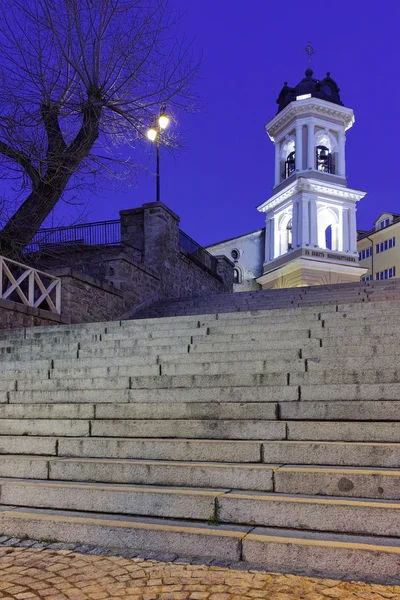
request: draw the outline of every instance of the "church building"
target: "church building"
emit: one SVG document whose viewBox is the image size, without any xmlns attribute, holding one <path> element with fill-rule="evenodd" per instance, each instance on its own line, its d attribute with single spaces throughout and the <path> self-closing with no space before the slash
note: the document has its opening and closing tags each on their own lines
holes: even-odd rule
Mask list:
<svg viewBox="0 0 400 600">
<path fill-rule="evenodd" d="M 265 228 L 211 245 L 206 249 L 213 255 L 225 255 L 235 263 L 235 290 L 282 288 L 359 281 L 367 270 L 360 266 L 357 245 L 356 203 L 365 196 L 365 192 L 349 188 L 346 179 L 346 132 L 354 124 L 354 111 L 342 104 L 337 84 L 328 73 L 323 80 L 314 79 L 312 70 L 308 68 L 304 77 L 296 87 L 289 87 L 286 81 L 277 99 L 278 112 L 264 127 L 275 148 L 274 182 L 273 195 L 256 208 L 266 216 Z"/>
</svg>

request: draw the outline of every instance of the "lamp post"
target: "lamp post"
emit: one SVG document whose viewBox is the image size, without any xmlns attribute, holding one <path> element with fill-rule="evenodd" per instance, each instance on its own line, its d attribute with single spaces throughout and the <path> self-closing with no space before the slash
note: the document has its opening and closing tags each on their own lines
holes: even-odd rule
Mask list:
<svg viewBox="0 0 400 600">
<path fill-rule="evenodd" d="M 156 145 L 156 199 L 158 203 L 160 200 L 160 144 L 162 131 L 166 129 L 170 123 L 170 119 L 164 110 L 163 110 L 156 120 L 156 124 L 148 129 L 147 134 L 148 139 Z"/>
</svg>

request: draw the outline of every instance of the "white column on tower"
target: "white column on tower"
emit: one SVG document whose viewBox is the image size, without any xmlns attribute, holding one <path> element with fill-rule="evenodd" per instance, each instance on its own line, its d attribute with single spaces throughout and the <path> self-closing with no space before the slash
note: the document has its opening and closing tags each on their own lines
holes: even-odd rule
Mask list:
<svg viewBox="0 0 400 600">
<path fill-rule="evenodd" d="M 301 213 L 301 219 L 300 223 L 301 231 L 301 245 L 309 245 L 310 241 L 309 216 L 309 197 L 303 194 L 300 201 Z"/>
<path fill-rule="evenodd" d="M 357 253 L 357 240 L 356 217 L 356 208 L 354 204 L 349 210 L 349 231 L 350 247 L 349 249 L 351 253 Z"/>
<path fill-rule="evenodd" d="M 343 217 L 342 221 L 343 231 L 342 235 L 343 239 L 343 252 L 349 252 L 350 250 L 349 224 L 350 212 L 348 207 L 344 207 L 343 210 Z"/>
<path fill-rule="evenodd" d="M 267 213 L 266 220 L 266 226 L 265 249 L 265 262 L 271 262 L 274 258 L 274 227 L 275 225 L 273 216 Z"/>
<path fill-rule="evenodd" d="M 275 142 L 275 186 L 279 184 L 281 179 L 280 166 L 280 159 L 281 143 L 279 142 Z"/>
<path fill-rule="evenodd" d="M 314 139 L 315 125 L 312 121 L 308 123 L 308 135 L 307 140 L 308 140 L 307 163 L 307 169 L 311 170 L 315 169 L 315 150 Z"/>
<path fill-rule="evenodd" d="M 310 197 L 309 201 L 310 203 L 310 212 L 309 210 L 310 218 L 309 226 L 310 230 L 310 247 L 318 247 L 318 232 L 317 211 L 317 207 L 316 198 Z"/>
<path fill-rule="evenodd" d="M 344 131 L 339 131 L 338 134 L 338 175 L 342 177 L 345 177 L 346 172 L 345 163 L 345 146 L 346 136 Z"/>
<path fill-rule="evenodd" d="M 302 136 L 303 128 L 303 122 L 298 122 L 296 125 L 296 131 L 295 154 L 295 163 L 296 171 L 302 171 L 303 159 L 303 140 Z"/>
</svg>

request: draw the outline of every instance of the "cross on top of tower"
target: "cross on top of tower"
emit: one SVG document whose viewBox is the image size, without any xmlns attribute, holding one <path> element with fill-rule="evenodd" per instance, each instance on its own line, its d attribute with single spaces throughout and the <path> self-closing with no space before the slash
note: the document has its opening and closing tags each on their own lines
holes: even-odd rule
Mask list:
<svg viewBox="0 0 400 600">
<path fill-rule="evenodd" d="M 308 41 L 308 45 L 304 49 L 308 56 L 308 67 L 310 67 L 311 63 L 311 59 L 313 54 L 316 54 L 316 52 L 312 46 L 311 41 Z"/>
</svg>

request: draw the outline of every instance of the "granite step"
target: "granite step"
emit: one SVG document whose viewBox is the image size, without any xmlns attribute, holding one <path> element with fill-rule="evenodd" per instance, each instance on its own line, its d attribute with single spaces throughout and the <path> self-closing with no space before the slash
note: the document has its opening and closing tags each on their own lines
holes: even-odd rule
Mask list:
<svg viewBox="0 0 400 600">
<path fill-rule="evenodd" d="M 353 498 L 346 499 L 335 497 L 295 496 L 266 493 L 244 493 L 239 491 L 149 486 L 141 486 L 71 482 L 45 482 L 40 480 L 0 479 L 0 491 L 3 505 L 12 506 L 129 515 L 178 519 L 191 519 L 200 521 L 271 527 L 280 527 L 288 529 L 349 533 L 349 521 L 352 534 L 387 535 L 388 530 L 393 538 L 400 538 L 400 501 L 375 501 Z"/>
</svg>

